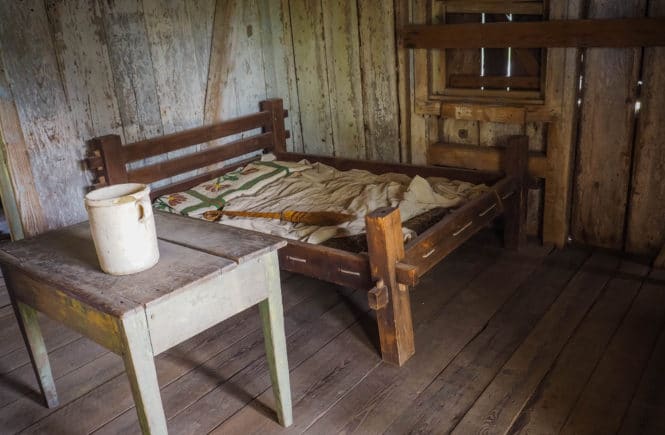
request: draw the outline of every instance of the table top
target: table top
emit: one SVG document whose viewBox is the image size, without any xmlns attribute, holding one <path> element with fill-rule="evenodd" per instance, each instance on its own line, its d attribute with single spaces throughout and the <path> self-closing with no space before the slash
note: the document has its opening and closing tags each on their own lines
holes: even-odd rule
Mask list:
<svg viewBox="0 0 665 435">
<path fill-rule="evenodd" d="M 119 315 L 145 305 L 202 280 L 230 271 L 239 264 L 280 248 L 286 244 L 283 239 L 251 231 L 166 213 L 156 212 L 155 217 L 160 255 L 160 260 L 153 268 L 139 273 L 123 276 L 109 275 L 101 271 L 92 240 L 88 221 L 40 235 L 34 238 L 7 244 L 0 249 L 0 262 L 14 266 L 35 278 L 57 288 L 66 294 L 103 312 Z"/>
</svg>

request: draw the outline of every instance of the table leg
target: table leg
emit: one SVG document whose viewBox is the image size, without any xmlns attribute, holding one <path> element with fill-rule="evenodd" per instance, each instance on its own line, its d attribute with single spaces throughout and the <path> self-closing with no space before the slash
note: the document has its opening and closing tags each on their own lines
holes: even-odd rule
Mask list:
<svg viewBox="0 0 665 435">
<path fill-rule="evenodd" d="M 284 326 L 282 299 L 277 256 L 274 254 L 269 256 L 266 267 L 266 273 L 268 278 L 269 298 L 259 303 L 259 307 L 262 323 L 266 352 L 272 383 L 276 406 L 279 423 L 288 428 L 293 422 L 289 373 Z"/>
<path fill-rule="evenodd" d="M 154 357 L 145 314 L 142 310 L 128 315 L 122 319 L 123 339 L 125 348 L 123 354 L 126 371 L 129 379 L 142 432 L 146 434 L 167 434 L 167 426 L 161 399 L 154 361 Z"/>
<path fill-rule="evenodd" d="M 37 317 L 37 313 L 33 308 L 18 301 L 12 298 L 13 305 L 18 323 L 25 342 L 43 397 L 48 408 L 52 408 L 58 406 L 58 400 L 54 381 L 45 345 Z"/>
</svg>

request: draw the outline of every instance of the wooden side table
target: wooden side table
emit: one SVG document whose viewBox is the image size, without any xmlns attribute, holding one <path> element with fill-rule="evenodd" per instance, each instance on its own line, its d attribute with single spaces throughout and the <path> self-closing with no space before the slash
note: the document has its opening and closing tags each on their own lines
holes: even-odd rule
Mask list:
<svg viewBox="0 0 665 435">
<path fill-rule="evenodd" d="M 58 400 L 47 353 L 36 315 L 37 310 L 68 326 L 123 357 L 133 394 L 142 432 L 165 435 L 167 429 L 154 362 L 155 356 L 245 309 L 258 303 L 263 326 L 267 357 L 275 396 L 278 419 L 284 427 L 293 423 L 277 252 L 285 243 L 282 239 L 253 232 L 164 213 L 155 213 L 161 261 L 151 269 L 137 274 L 119 277 L 105 274 L 100 270 L 87 222 L 44 234 L 35 238 L 5 245 L 0 252 L 0 262 L 17 319 L 47 406 L 57 406 Z"/>
</svg>

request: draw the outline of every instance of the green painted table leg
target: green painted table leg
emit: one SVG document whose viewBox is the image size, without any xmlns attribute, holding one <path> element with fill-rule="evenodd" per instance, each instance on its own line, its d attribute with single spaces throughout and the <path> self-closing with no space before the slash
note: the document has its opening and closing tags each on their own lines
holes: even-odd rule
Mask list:
<svg viewBox="0 0 665 435">
<path fill-rule="evenodd" d="M 122 318 L 123 338 L 125 348 L 123 355 L 126 370 L 130 383 L 141 428 L 144 434 L 167 434 L 167 426 L 161 399 L 154 361 L 154 357 L 145 314 L 142 310 Z"/>
<path fill-rule="evenodd" d="M 58 406 L 58 401 L 56 389 L 47 352 L 37 317 L 37 313 L 33 308 L 18 301 L 12 300 L 19 326 L 23 336 L 33 367 L 36 376 L 47 407 L 52 408 Z"/>
<path fill-rule="evenodd" d="M 269 367 L 275 399 L 277 416 L 280 423 L 287 428 L 293 422 L 290 384 L 284 325 L 282 299 L 277 255 L 274 253 L 266 258 L 266 273 L 268 274 L 269 298 L 259 303 L 259 308 L 262 322 L 266 351 L 266 355 Z"/>
</svg>

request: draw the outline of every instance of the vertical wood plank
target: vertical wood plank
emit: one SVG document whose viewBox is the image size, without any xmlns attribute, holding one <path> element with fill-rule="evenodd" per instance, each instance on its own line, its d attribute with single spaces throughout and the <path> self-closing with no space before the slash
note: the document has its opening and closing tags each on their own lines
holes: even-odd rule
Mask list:
<svg viewBox="0 0 665 435">
<path fill-rule="evenodd" d="M 584 83 L 578 156 L 572 226 L 573 237 L 581 242 L 608 248 L 619 249 L 623 247 L 624 225 L 626 214 L 635 118 L 634 110 L 641 59 L 641 49 L 592 48 L 586 50 L 584 60 Z M 642 17 L 645 12 L 646 0 L 617 1 L 596 0 L 590 2 L 588 16 L 595 19 L 630 17 Z"/>
<path fill-rule="evenodd" d="M 508 198 L 503 198 L 505 211 L 504 234 L 505 244 L 508 249 L 518 249 L 526 243 L 526 230 L 528 183 L 528 138 L 525 136 L 514 136 L 508 139 L 504 169 L 507 175 L 515 178 L 518 184 L 517 191 Z"/>
<path fill-rule="evenodd" d="M 360 64 L 360 47 L 358 21 L 358 8 L 355 0 L 322 0 L 324 34 L 327 72 L 329 84 L 329 92 L 334 148 L 335 156 L 359 159 L 365 157 L 365 125 L 363 108 L 361 71 Z"/>
<path fill-rule="evenodd" d="M 561 247 L 565 246 L 569 233 L 569 224 L 572 196 L 573 161 L 577 126 L 577 93 L 579 66 L 579 50 L 575 48 L 549 48 L 547 52 L 545 83 L 545 104 L 551 110 L 560 114 L 559 118 L 548 126 L 547 134 L 548 173 L 546 181 L 543 217 L 543 241 Z M 549 19 L 578 19 L 582 17 L 582 1 L 551 0 L 549 4 Z"/>
<path fill-rule="evenodd" d="M 29 159 L 28 151 L 13 94 L 6 77 L 2 57 L 2 46 L 0 48 L 0 155 L 3 174 L 2 193 L 3 206 L 10 219 L 10 230 L 14 239 L 33 236 L 47 229 L 47 225 L 38 194 L 34 185 L 32 169 Z"/>
<path fill-rule="evenodd" d="M 289 111 L 289 117 L 284 121 L 292 136 L 287 140 L 287 151 L 302 152 L 303 148 L 302 132 L 300 120 L 300 111 L 296 78 L 294 52 L 289 4 L 289 0 L 274 1 L 270 0 L 262 0 L 259 9 L 262 25 L 262 38 L 263 56 L 267 98 L 282 98 L 285 109 Z"/>
<path fill-rule="evenodd" d="M 205 108 L 205 123 L 211 123 L 243 114 L 256 112 L 258 103 L 266 98 L 266 89 L 263 60 L 262 35 L 262 25 L 258 10 L 257 0 L 246 1 L 234 0 L 218 0 L 215 10 L 215 17 L 213 29 L 211 54 Z M 232 136 L 216 142 L 225 142 L 238 139 L 238 136 Z"/>
<path fill-rule="evenodd" d="M 49 2 L 47 12 L 53 31 L 57 57 L 66 95 L 76 127 L 76 133 L 83 139 L 109 134 L 122 134 L 120 118 L 114 87 L 101 10 L 98 3 L 85 0 L 77 0 L 65 2 Z"/>
<path fill-rule="evenodd" d="M 665 113 L 665 47 L 650 47 L 644 49 L 642 72 L 641 110 L 638 118 L 633 167 L 633 174 L 628 213 L 627 236 L 625 249 L 629 252 L 639 254 L 656 255 L 665 242 L 665 206 L 665 185 L 662 178 L 665 167 L 665 124 L 663 120 Z M 665 0 L 649 0 L 649 17 L 665 16 Z"/>
<path fill-rule="evenodd" d="M 83 220 L 86 215 L 82 200 L 89 184 L 88 176 L 80 167 L 86 151 L 85 145 L 76 133 L 76 126 L 72 120 L 70 108 L 65 94 L 44 2 L 34 0 L 27 2 L 0 2 L 0 37 L 5 73 L 14 96 L 35 180 L 35 186 L 50 229 Z"/>
<path fill-rule="evenodd" d="M 413 60 L 413 81 L 411 88 L 410 147 L 410 157 L 409 162 L 415 164 L 427 164 L 427 151 L 430 143 L 427 133 L 427 117 L 417 114 L 415 109 L 419 98 L 428 96 L 428 70 L 426 53 L 421 50 L 416 50 L 412 52 Z M 425 24 L 427 21 L 427 0 L 413 0 L 412 5 L 413 9 L 411 22 L 415 24 Z"/>
<path fill-rule="evenodd" d="M 313 154 L 333 155 L 334 149 L 328 77 L 326 59 L 327 55 L 323 35 L 323 12 L 320 0 L 291 0 L 290 9 L 296 67 L 296 72 L 298 79 L 298 92 L 301 116 L 304 151 Z"/>
<path fill-rule="evenodd" d="M 163 134 L 163 130 L 156 84 L 143 11 L 142 4 L 133 0 L 116 0 L 112 3 L 101 1 L 106 37 L 115 89 L 125 141 L 133 142 Z"/>
<path fill-rule="evenodd" d="M 191 27 L 196 60 L 198 67 L 199 76 L 197 81 L 202 87 L 205 98 L 205 92 L 207 87 L 208 71 L 210 56 L 213 24 L 215 14 L 216 0 L 199 0 L 195 1 L 186 1 L 185 4 L 190 29 Z M 199 103 L 205 104 L 204 99 Z"/>
<path fill-rule="evenodd" d="M 290 384 L 286 342 L 284 327 L 284 318 L 277 252 L 273 252 L 265 260 L 265 267 L 269 289 L 267 299 L 259 303 L 259 309 L 261 318 L 267 358 L 275 401 L 275 406 L 279 421 L 284 427 L 290 426 L 293 422 Z"/>
<path fill-rule="evenodd" d="M 412 96 L 411 87 L 412 83 L 411 74 L 412 70 L 411 61 L 411 51 L 402 46 L 397 45 L 397 92 L 399 111 L 399 154 L 400 162 L 406 162 L 410 161 L 411 149 L 411 138 Z M 410 0 L 394 0 L 395 10 L 395 24 L 397 28 L 409 23 Z"/>
<path fill-rule="evenodd" d="M 363 90 L 363 99 L 365 126 L 365 141 L 366 151 L 364 159 L 398 162 L 400 158 L 399 151 L 399 122 L 397 88 L 397 67 L 395 35 L 395 5 L 391 2 L 375 0 L 359 0 L 358 4 L 359 16 L 361 66 Z"/>
<path fill-rule="evenodd" d="M 143 0 L 143 7 L 155 78 L 163 130 L 166 134 L 202 125 L 206 84 L 200 80 L 204 75 L 197 60 L 196 42 L 194 32 L 203 32 L 208 27 L 205 22 L 193 27 L 184 0 Z M 169 159 L 185 154 L 190 150 L 179 150 L 167 153 Z M 181 175 L 173 178 L 175 180 L 186 176 Z"/>
</svg>

